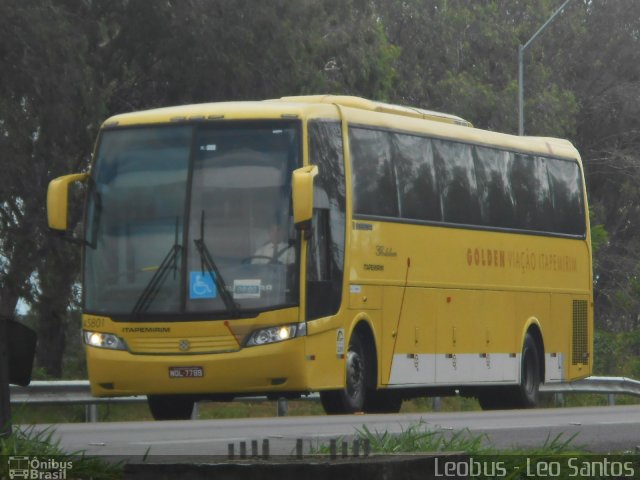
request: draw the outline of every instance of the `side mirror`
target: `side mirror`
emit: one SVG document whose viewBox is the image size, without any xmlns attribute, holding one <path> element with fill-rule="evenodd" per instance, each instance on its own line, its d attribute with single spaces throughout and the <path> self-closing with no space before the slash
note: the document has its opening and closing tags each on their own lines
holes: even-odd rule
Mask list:
<svg viewBox="0 0 640 480">
<path fill-rule="evenodd" d="M 313 179 L 318 173 L 318 166 L 312 165 L 294 170 L 292 174 L 292 187 L 293 203 L 294 223 L 297 229 L 302 230 L 309 230 L 313 212 Z"/>
<path fill-rule="evenodd" d="M 56 178 L 49 183 L 47 195 L 47 206 L 48 224 L 51 229 L 62 231 L 67 231 L 68 227 L 68 199 L 69 185 L 75 182 L 84 181 L 89 177 L 86 172 L 81 174 L 72 174 Z"/>
</svg>

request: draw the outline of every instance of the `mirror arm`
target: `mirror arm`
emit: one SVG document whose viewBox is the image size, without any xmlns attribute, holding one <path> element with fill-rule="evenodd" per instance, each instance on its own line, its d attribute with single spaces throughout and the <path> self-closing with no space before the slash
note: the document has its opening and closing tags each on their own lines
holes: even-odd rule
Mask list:
<svg viewBox="0 0 640 480">
<path fill-rule="evenodd" d="M 305 240 L 306 239 L 310 238 L 312 229 L 312 222 L 310 218 L 309 220 L 302 222 L 297 223 L 295 226 L 296 229 L 301 232 L 304 232 L 305 236 Z"/>
</svg>

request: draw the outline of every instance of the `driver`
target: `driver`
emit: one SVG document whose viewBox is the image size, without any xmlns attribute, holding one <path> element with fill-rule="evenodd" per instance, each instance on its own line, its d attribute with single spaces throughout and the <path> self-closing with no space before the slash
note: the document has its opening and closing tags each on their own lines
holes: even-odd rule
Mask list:
<svg viewBox="0 0 640 480">
<path fill-rule="evenodd" d="M 284 241 L 283 230 L 280 225 L 273 223 L 269 229 L 269 240 L 255 251 L 251 261 L 252 264 L 267 264 L 271 263 L 292 264 L 295 262 L 295 252 L 291 245 Z"/>
</svg>

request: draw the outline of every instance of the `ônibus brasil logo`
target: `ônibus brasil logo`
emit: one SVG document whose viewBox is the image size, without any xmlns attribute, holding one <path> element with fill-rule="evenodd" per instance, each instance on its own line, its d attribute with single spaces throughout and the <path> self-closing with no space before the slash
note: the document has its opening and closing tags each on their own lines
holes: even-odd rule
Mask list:
<svg viewBox="0 0 640 480">
<path fill-rule="evenodd" d="M 8 461 L 9 479 L 18 479 L 41 480 L 67 480 L 67 471 L 72 469 L 72 461 L 62 461 L 51 458 L 43 458 L 23 456 L 9 456 Z"/>
</svg>

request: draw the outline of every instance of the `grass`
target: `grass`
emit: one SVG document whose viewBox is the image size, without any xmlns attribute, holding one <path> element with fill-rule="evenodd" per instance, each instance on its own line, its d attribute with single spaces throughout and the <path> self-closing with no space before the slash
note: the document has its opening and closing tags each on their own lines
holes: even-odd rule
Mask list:
<svg viewBox="0 0 640 480">
<path fill-rule="evenodd" d="M 61 448 L 58 440 L 53 438 L 54 432 L 51 428 L 38 431 L 32 427 L 22 428 L 14 428 L 14 433 L 7 438 L 0 438 L 0 458 L 7 458 L 11 456 L 26 456 L 32 458 L 37 457 L 41 460 L 55 459 L 57 463 L 71 462 L 72 468 L 68 470 L 66 478 L 72 479 L 77 478 L 99 480 L 107 480 L 118 479 L 122 477 L 122 464 L 107 463 L 97 458 L 85 456 L 82 452 L 68 453 Z M 0 461 L 0 478 L 5 479 L 9 478 L 9 461 Z"/>
<path fill-rule="evenodd" d="M 474 434 L 467 429 L 453 432 L 445 432 L 437 430 L 431 430 L 426 422 L 422 420 L 404 429 L 398 434 L 393 434 L 386 431 L 380 432 L 371 430 L 365 425 L 356 430 L 356 438 L 362 442 L 368 439 L 372 452 L 383 454 L 393 454 L 427 452 L 463 452 L 470 455 L 502 455 L 506 454 L 521 455 L 554 455 L 568 453 L 584 454 L 588 453 L 573 444 L 576 434 L 564 439 L 562 433 L 553 438 L 549 438 L 539 448 L 529 449 L 512 449 L 505 451 L 500 451 L 491 446 L 485 434 Z M 329 453 L 329 446 L 322 445 L 313 453 Z"/>
<path fill-rule="evenodd" d="M 576 434 L 569 436 L 562 434 L 549 438 L 537 448 L 499 450 L 490 445 L 487 437 L 482 434 L 474 434 L 468 430 L 453 432 L 444 432 L 430 429 L 426 422 L 419 422 L 408 427 L 397 434 L 386 432 L 371 431 L 365 424 L 361 429 L 357 429 L 355 437 L 361 442 L 369 441 L 371 453 L 393 455 L 427 453 L 452 453 L 468 456 L 463 460 L 458 459 L 451 461 L 445 456 L 440 458 L 438 464 L 442 473 L 448 462 L 457 464 L 458 474 L 465 478 L 489 479 L 500 478 L 517 480 L 540 477 L 539 472 L 542 476 L 563 479 L 580 478 L 606 479 L 611 478 L 611 471 L 601 470 L 606 462 L 628 465 L 632 465 L 634 475 L 630 478 L 640 478 L 640 456 L 627 452 L 611 455 L 593 455 L 574 443 Z M 311 452 L 315 454 L 329 454 L 329 445 L 323 444 Z M 578 467 L 588 469 L 588 474 L 580 474 Z M 556 468 L 553 475 L 549 475 L 549 465 Z M 343 439 L 339 438 L 336 445 L 340 445 Z M 348 448 L 352 455 L 354 449 Z"/>
<path fill-rule="evenodd" d="M 393 434 L 386 431 L 382 432 L 372 431 L 364 424 L 361 429 L 356 429 L 355 437 L 362 442 L 368 440 L 371 447 L 371 452 L 382 454 L 392 454 L 426 452 L 461 452 L 479 454 L 489 453 L 490 449 L 486 445 L 486 437 L 482 435 L 473 435 L 469 430 L 463 430 L 456 432 L 445 432 L 430 430 L 423 420 L 404 429 L 398 434 Z M 329 445 L 323 444 L 311 451 L 315 454 L 329 454 Z M 337 444 L 341 443 L 342 439 L 338 439 Z"/>
</svg>

